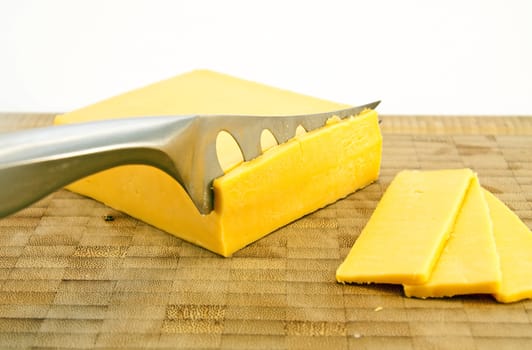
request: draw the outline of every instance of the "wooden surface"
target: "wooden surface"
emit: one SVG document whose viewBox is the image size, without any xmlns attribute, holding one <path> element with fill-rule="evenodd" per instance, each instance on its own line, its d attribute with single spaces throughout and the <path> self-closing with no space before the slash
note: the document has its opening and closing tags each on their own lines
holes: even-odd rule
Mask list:
<svg viewBox="0 0 532 350">
<path fill-rule="evenodd" d="M 228 258 L 222 258 L 120 213 L 90 199 L 62 190 L 12 216 L 0 220 L 0 348 L 249 348 L 356 349 L 373 348 L 424 349 L 439 348 L 466 349 L 515 349 L 532 348 L 532 300 L 506 305 L 498 304 L 490 296 L 469 296 L 438 300 L 422 300 L 405 298 L 400 287 L 379 285 L 365 286 L 335 284 L 335 270 L 347 253 L 394 175 L 403 168 L 433 169 L 471 166 L 479 175 L 481 183 L 511 207 L 528 226 L 532 228 L 532 117 L 485 118 L 475 117 L 419 117 L 383 116 L 384 147 L 381 177 L 377 183 L 277 231 Z M 51 115 L 32 115 L 2 114 L 0 118 L 0 132 L 45 125 L 51 122 Z M 105 221 L 105 215 L 113 215 L 115 221 Z"/>
</svg>

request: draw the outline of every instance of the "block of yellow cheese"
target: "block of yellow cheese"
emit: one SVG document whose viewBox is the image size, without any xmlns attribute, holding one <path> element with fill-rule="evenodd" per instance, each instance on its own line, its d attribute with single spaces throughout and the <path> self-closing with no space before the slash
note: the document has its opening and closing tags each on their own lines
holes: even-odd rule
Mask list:
<svg viewBox="0 0 532 350">
<path fill-rule="evenodd" d="M 377 207 L 347 256 L 336 272 L 336 278 L 338 282 L 418 284 L 426 283 L 454 224 L 455 219 L 474 174 L 470 169 L 457 169 L 455 170 L 431 171 L 406 170 L 397 174 L 381 199 Z"/>
<path fill-rule="evenodd" d="M 239 249 L 302 216 L 323 207 L 376 180 L 380 169 L 382 142 L 376 111 L 368 110 L 358 116 L 331 123 L 324 127 L 298 136 L 285 144 L 273 147 L 254 160 L 238 165 L 214 181 L 214 212 L 201 216 L 190 199 L 178 183 L 161 171 L 152 167 L 140 165 L 121 166 L 87 177 L 67 187 L 71 190 L 93 198 L 177 236 L 227 257 Z M 189 114 L 225 114 L 282 115 L 324 112 L 347 107 L 345 105 L 314 98 L 204 70 L 198 70 L 105 100 L 90 106 L 56 117 L 55 124 L 64 124 L 101 119 L 139 116 Z M 222 144 L 219 158 L 232 159 L 234 151 Z"/>
<path fill-rule="evenodd" d="M 471 183 L 449 238 L 435 266 L 429 279 L 426 283 L 418 285 L 404 285 L 404 295 L 424 298 L 429 297 L 440 297 L 467 294 L 492 294 L 498 290 L 501 279 L 499 260 L 495 245 L 493 230 L 490 214 L 477 178 L 475 177 Z"/>
<path fill-rule="evenodd" d="M 498 301 L 506 303 L 513 302 L 528 298 L 532 298 L 532 232 L 509 208 L 492 194 L 486 190 L 484 190 L 485 197 L 489 208 L 493 226 L 496 246 L 500 261 L 502 276 L 500 287 L 493 295 Z"/>
</svg>

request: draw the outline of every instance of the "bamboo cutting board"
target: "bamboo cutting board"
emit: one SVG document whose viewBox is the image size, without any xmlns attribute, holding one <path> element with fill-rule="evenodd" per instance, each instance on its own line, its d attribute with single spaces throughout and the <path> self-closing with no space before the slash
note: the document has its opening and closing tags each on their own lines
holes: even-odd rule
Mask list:
<svg viewBox="0 0 532 350">
<path fill-rule="evenodd" d="M 381 176 L 378 182 L 336 203 L 294 222 L 240 251 L 231 258 L 223 258 L 181 240 L 87 198 L 62 190 L 12 216 L 0 220 L 0 348 L 131 348 L 164 349 L 181 348 L 352 349 L 375 348 L 425 349 L 431 348 L 474 349 L 519 349 L 532 347 L 532 300 L 507 305 L 499 304 L 487 296 L 470 296 L 439 300 L 405 299 L 400 287 L 377 285 L 364 286 L 335 284 L 335 270 L 348 252 L 390 181 L 399 170 L 407 168 L 425 169 L 470 167 L 478 173 L 482 184 L 512 208 L 528 226 L 532 228 L 532 117 L 411 117 L 383 116 L 384 149 Z M 50 124 L 51 115 L 0 114 L 0 132 Z"/>
</svg>

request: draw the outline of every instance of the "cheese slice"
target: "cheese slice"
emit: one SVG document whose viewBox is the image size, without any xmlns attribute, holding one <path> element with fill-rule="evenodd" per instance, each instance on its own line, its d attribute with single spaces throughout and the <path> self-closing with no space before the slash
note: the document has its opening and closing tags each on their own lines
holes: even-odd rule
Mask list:
<svg viewBox="0 0 532 350">
<path fill-rule="evenodd" d="M 380 169 L 382 142 L 376 111 L 368 110 L 358 116 L 330 123 L 324 127 L 298 136 L 286 143 L 269 149 L 256 159 L 237 165 L 213 183 L 214 196 L 214 211 L 207 215 L 201 215 L 180 185 L 168 175 L 150 166 L 134 165 L 117 167 L 88 177 L 68 186 L 70 190 L 94 198 L 170 233 L 224 256 L 229 256 L 239 249 L 302 216 L 323 207 L 376 180 Z M 198 70 L 133 91 L 57 117 L 54 123 L 63 124 L 110 118 L 174 114 L 225 114 L 282 115 L 325 112 L 348 106 L 246 81 L 210 71 Z M 234 150 L 226 143 L 221 143 L 219 152 L 222 167 L 228 169 L 223 159 L 241 160 L 239 150 Z"/>
<path fill-rule="evenodd" d="M 498 254 L 496 250 L 490 214 L 477 178 L 475 177 L 471 183 L 449 238 L 436 264 L 428 281 L 420 285 L 404 285 L 404 291 L 407 296 L 424 298 L 429 297 L 440 297 L 467 294 L 491 294 L 496 292 L 500 286 L 501 276 Z"/>
<path fill-rule="evenodd" d="M 500 261 L 502 276 L 500 287 L 493 295 L 499 302 L 508 303 L 517 301 L 528 298 L 532 298 L 532 232 L 508 207 L 487 190 L 484 190 L 485 197 L 488 205 L 493 224 L 494 234 L 496 246 Z"/>
<path fill-rule="evenodd" d="M 426 283 L 452 229 L 455 219 L 474 174 L 470 169 L 458 169 L 454 170 L 428 171 L 405 170 L 397 174 L 381 199 L 377 207 L 344 261 L 337 270 L 336 277 L 338 282 L 416 284 Z"/>
</svg>

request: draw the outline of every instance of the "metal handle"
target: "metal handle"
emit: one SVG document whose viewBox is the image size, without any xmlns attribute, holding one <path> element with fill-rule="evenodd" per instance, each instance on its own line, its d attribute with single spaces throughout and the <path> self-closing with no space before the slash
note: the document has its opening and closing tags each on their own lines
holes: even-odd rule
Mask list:
<svg viewBox="0 0 532 350">
<path fill-rule="evenodd" d="M 9 215 L 33 203 L 60 188 L 76 180 L 103 170 L 126 164 L 145 164 L 155 166 L 178 178 L 173 162 L 162 149 L 176 127 L 184 128 L 188 124 L 191 118 L 151 117 L 114 120 L 41 128 L 12 133 L 0 137 L 0 217 Z"/>
</svg>

